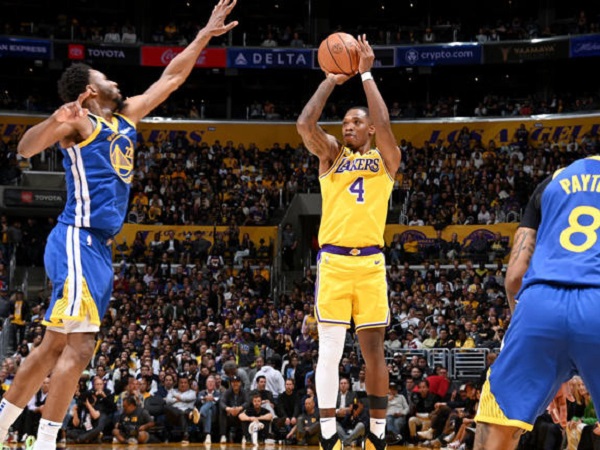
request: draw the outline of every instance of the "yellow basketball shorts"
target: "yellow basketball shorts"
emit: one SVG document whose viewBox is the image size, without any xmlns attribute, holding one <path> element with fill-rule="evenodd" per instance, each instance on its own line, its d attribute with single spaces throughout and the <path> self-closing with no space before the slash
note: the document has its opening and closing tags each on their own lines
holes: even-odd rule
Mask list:
<svg viewBox="0 0 600 450">
<path fill-rule="evenodd" d="M 388 302 L 385 258 L 379 247 L 353 248 L 326 245 L 320 250 L 317 260 L 317 276 L 315 292 L 315 313 L 319 323 L 349 325 L 353 319 L 356 330 L 388 326 L 390 319 L 390 315 Z"/>
</svg>

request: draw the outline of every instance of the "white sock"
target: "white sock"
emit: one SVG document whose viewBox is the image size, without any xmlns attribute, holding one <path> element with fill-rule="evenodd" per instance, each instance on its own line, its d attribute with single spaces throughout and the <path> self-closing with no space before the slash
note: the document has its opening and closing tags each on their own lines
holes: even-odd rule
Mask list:
<svg viewBox="0 0 600 450">
<path fill-rule="evenodd" d="M 377 438 L 382 439 L 384 438 L 385 434 L 386 423 L 386 419 L 384 418 L 370 418 L 370 430 Z"/>
<path fill-rule="evenodd" d="M 0 445 L 5 441 L 8 434 L 10 428 L 23 411 L 23 408 L 20 408 L 14 405 L 5 399 L 2 399 L 0 403 Z"/>
<path fill-rule="evenodd" d="M 328 439 L 332 437 L 337 432 L 336 421 L 336 417 L 332 417 L 328 418 L 320 418 L 320 422 L 321 434 L 324 439 Z"/>
<path fill-rule="evenodd" d="M 62 424 L 61 422 L 53 422 L 46 419 L 41 419 L 39 425 L 37 439 L 34 446 L 34 450 L 56 450 L 56 441 L 58 433 L 61 428 Z"/>
</svg>

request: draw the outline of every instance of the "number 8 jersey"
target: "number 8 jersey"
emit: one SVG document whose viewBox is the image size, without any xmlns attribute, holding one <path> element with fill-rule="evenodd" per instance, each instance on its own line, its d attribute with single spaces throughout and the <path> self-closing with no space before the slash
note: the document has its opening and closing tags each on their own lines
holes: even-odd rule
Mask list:
<svg viewBox="0 0 600 450">
<path fill-rule="evenodd" d="M 593 286 L 600 286 L 600 157 L 594 156 L 576 161 L 567 167 L 556 172 L 537 187 L 528 204 L 520 226 L 537 229 L 536 246 L 531 262 L 523 279 L 521 292 L 529 286 L 539 283 L 578 287 Z"/>
<path fill-rule="evenodd" d="M 320 176 L 322 199 L 322 218 L 319 231 L 319 246 L 327 244 L 348 247 L 384 246 L 384 232 L 388 208 L 388 203 L 394 184 L 393 176 L 388 172 L 380 152 L 376 149 L 371 149 L 363 155 L 344 146 L 329 170 Z"/>
</svg>

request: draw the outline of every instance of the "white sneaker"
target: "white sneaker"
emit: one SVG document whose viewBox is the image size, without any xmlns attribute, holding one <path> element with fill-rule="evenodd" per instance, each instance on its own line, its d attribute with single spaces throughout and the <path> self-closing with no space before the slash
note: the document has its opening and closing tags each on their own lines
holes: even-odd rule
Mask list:
<svg viewBox="0 0 600 450">
<path fill-rule="evenodd" d="M 417 435 L 421 438 L 425 440 L 429 440 L 433 439 L 433 431 L 431 428 L 425 431 L 421 431 L 417 432 Z"/>
<path fill-rule="evenodd" d="M 225 435 L 222 435 L 220 439 L 220 443 L 227 443 L 227 439 Z"/>
<path fill-rule="evenodd" d="M 455 436 L 455 432 L 453 432 L 443 438 L 444 441 L 448 443 L 452 442 Z"/>
<path fill-rule="evenodd" d="M 243 446 L 247 445 L 246 444 L 246 438 L 244 437 L 242 437 L 241 444 Z"/>
<path fill-rule="evenodd" d="M 204 444 L 211 444 L 211 435 L 209 434 L 207 434 L 205 440 L 204 439 Z"/>
</svg>

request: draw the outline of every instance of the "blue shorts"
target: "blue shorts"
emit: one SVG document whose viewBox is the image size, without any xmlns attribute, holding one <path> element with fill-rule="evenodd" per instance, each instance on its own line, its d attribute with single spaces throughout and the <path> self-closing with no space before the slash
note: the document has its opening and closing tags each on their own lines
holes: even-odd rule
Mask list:
<svg viewBox="0 0 600 450">
<path fill-rule="evenodd" d="M 600 312 L 600 288 L 566 288 L 542 284 L 529 287 L 522 292 L 512 321 L 506 334 L 500 354 L 489 370 L 488 379 L 483 387 L 476 421 L 518 427 L 530 431 L 537 416 L 545 411 L 563 382 L 577 374 L 581 376 L 595 403 L 600 405 Z"/>
<path fill-rule="evenodd" d="M 106 239 L 87 229 L 69 226 L 59 222 L 49 235 L 45 251 L 45 266 L 48 276 L 52 283 L 52 298 L 44 319 L 44 325 L 58 327 L 64 326 L 64 321 L 83 321 L 88 320 L 91 325 L 99 325 L 108 307 L 113 286 L 114 271 L 112 265 L 111 247 L 107 244 Z"/>
</svg>

